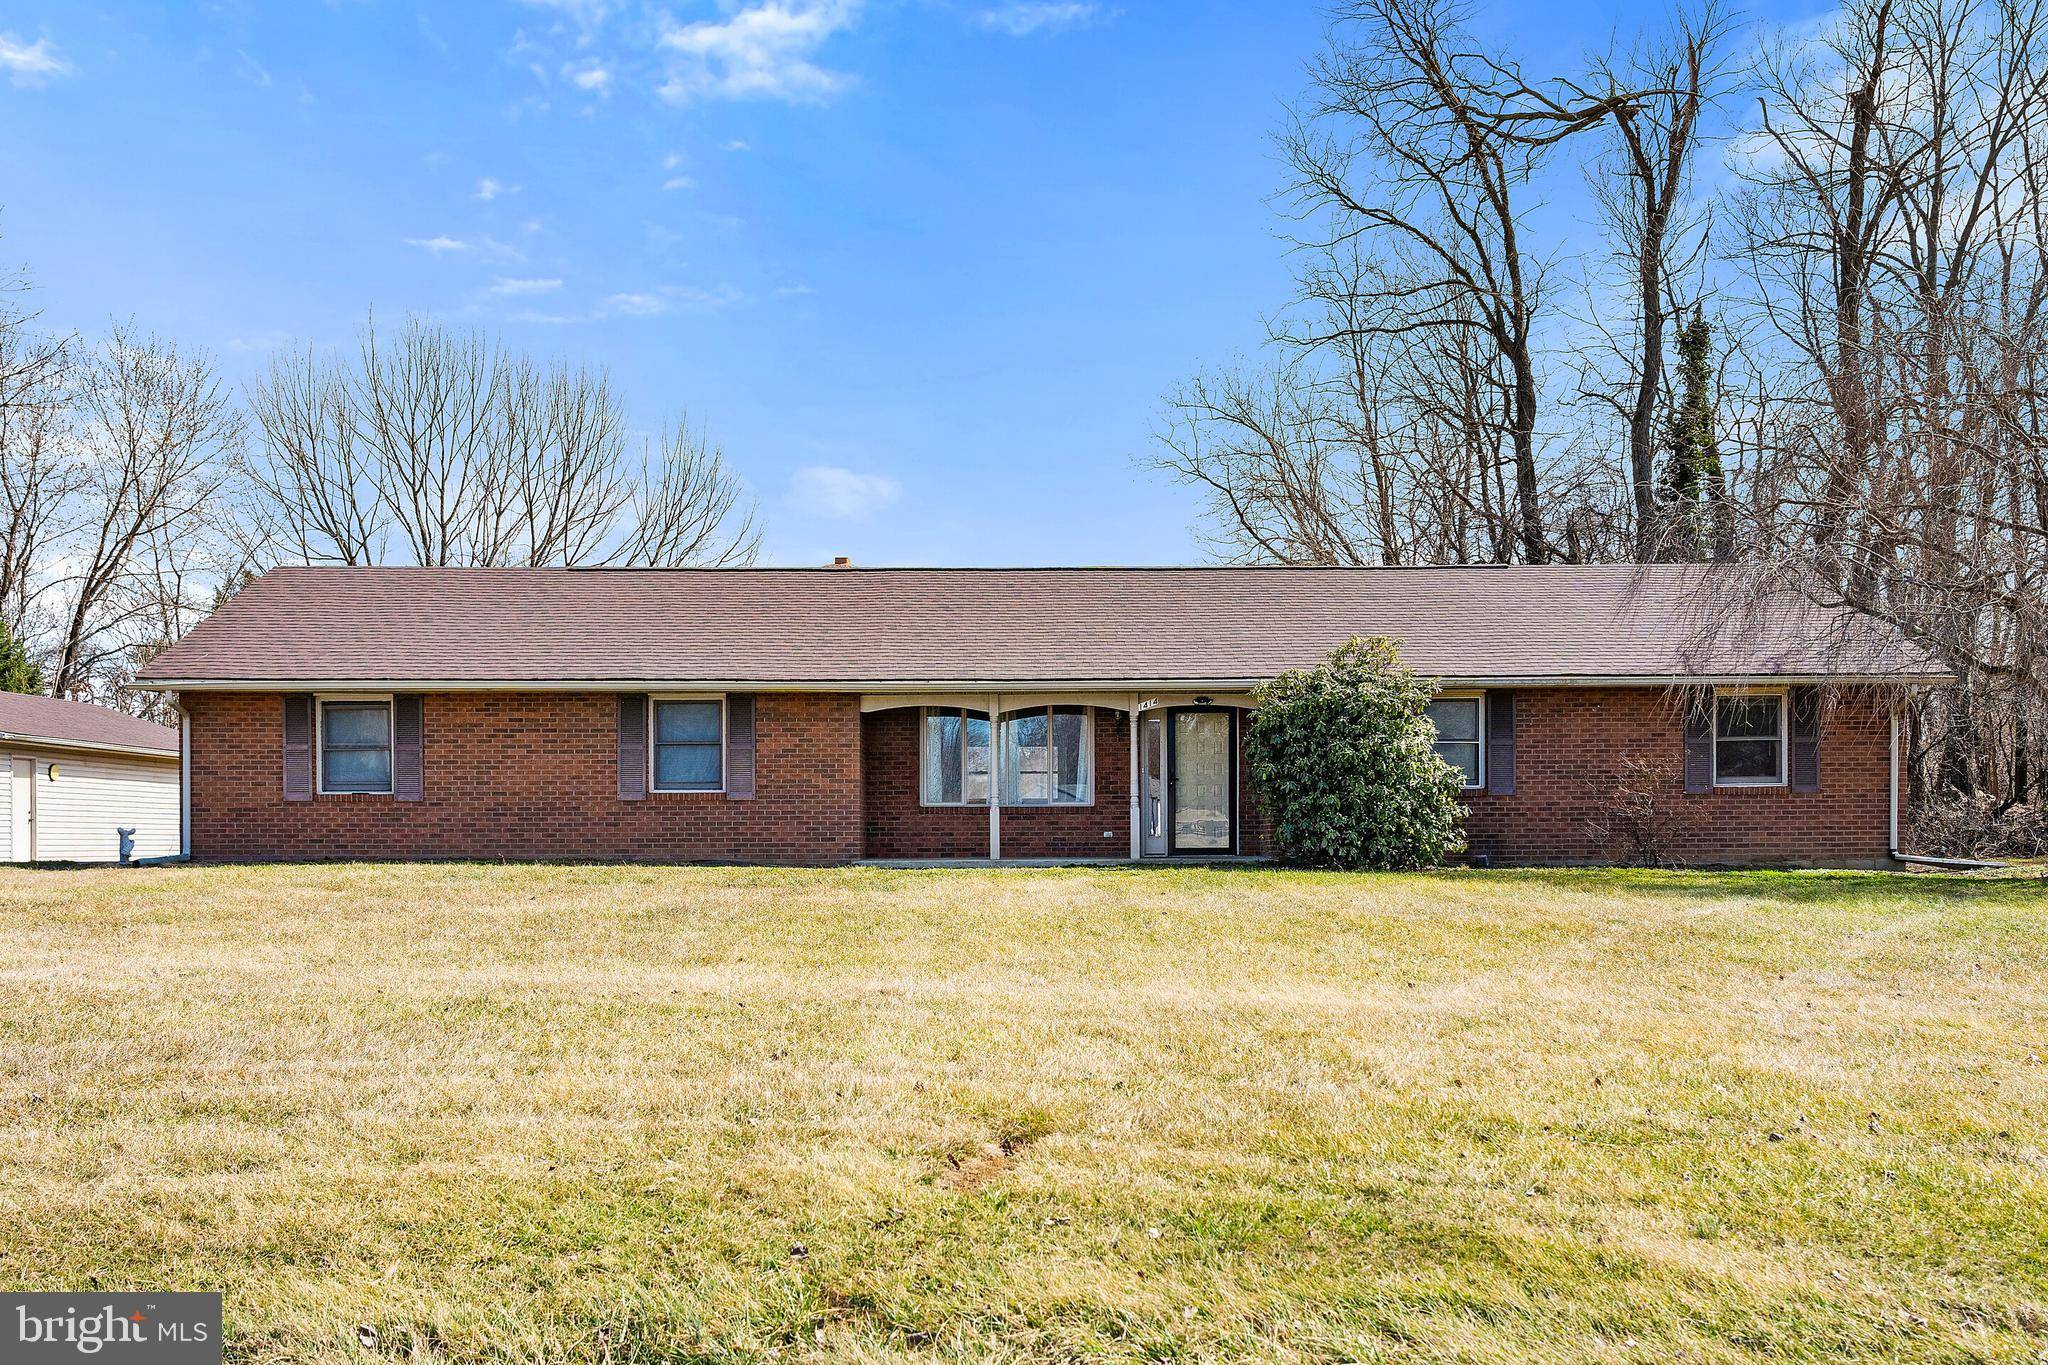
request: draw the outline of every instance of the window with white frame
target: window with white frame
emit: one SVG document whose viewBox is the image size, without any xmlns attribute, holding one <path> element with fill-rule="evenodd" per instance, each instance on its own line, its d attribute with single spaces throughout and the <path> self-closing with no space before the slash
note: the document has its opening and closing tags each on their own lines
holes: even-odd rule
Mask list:
<svg viewBox="0 0 2048 1365">
<path fill-rule="evenodd" d="M 990 725 L 986 712 L 952 708 L 926 708 L 922 714 L 921 767 L 921 799 L 924 805 L 987 805 L 990 789 Z"/>
<path fill-rule="evenodd" d="M 657 698 L 652 701 L 651 787 L 657 791 L 719 791 L 723 789 L 724 727 L 724 700 L 715 698 Z"/>
<path fill-rule="evenodd" d="M 389 698 L 337 698 L 320 700 L 318 710 L 320 791 L 332 794 L 389 794 L 392 790 L 391 707 Z"/>
<path fill-rule="evenodd" d="M 1002 721 L 1002 792 L 1005 805 L 1079 805 L 1092 803 L 1091 724 L 1088 708 L 1077 706 L 1050 706 L 1008 713 Z"/>
<path fill-rule="evenodd" d="M 1719 786 L 1779 786 L 1785 781 L 1785 696 L 1781 691 L 1720 691 L 1715 696 L 1714 757 L 1714 781 Z"/>
<path fill-rule="evenodd" d="M 1436 731 L 1435 752 L 1462 774 L 1461 785 L 1466 789 L 1476 789 L 1484 784 L 1484 746 L 1482 740 L 1483 698 L 1476 694 L 1466 695 L 1441 695 L 1429 703 L 1426 713 Z"/>
</svg>

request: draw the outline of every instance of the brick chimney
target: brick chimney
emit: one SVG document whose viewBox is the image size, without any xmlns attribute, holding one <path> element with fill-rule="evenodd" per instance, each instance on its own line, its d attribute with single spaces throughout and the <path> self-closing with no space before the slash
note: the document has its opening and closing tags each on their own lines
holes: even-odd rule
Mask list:
<svg viewBox="0 0 2048 1365">
<path fill-rule="evenodd" d="M 853 566 L 850 557 L 846 556 L 836 556 L 829 567 L 836 569 L 849 569 Z"/>
</svg>

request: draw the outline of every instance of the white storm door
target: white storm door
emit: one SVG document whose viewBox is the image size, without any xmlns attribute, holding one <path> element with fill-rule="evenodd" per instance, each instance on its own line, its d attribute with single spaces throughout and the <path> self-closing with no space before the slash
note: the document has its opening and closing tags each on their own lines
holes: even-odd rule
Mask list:
<svg viewBox="0 0 2048 1365">
<path fill-rule="evenodd" d="M 34 856 L 34 835 L 35 759 L 16 757 L 12 759 L 11 788 L 11 834 L 10 857 L 14 862 L 30 862 Z"/>
<path fill-rule="evenodd" d="M 1163 715 L 1154 712 L 1143 714 L 1140 744 L 1140 852 L 1142 857 L 1160 857 L 1168 854 L 1166 763 L 1166 735 Z"/>
</svg>

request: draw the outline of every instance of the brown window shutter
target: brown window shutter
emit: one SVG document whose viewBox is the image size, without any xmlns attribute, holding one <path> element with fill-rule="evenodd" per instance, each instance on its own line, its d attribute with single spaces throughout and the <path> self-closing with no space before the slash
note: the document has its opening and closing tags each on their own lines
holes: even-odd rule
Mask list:
<svg viewBox="0 0 2048 1365">
<path fill-rule="evenodd" d="M 756 699 L 750 695 L 728 696 L 726 707 L 727 732 L 726 741 L 727 772 L 725 778 L 727 799 L 750 800 L 755 796 L 755 733 Z"/>
<path fill-rule="evenodd" d="M 393 776 L 393 797 L 399 801 L 419 801 L 423 794 L 423 697 L 418 694 L 399 694 L 394 697 L 392 711 Z"/>
<path fill-rule="evenodd" d="M 638 801 L 645 799 L 647 788 L 647 745 L 648 699 L 646 694 L 619 694 L 617 698 L 617 790 L 620 801 Z"/>
<path fill-rule="evenodd" d="M 1507 690 L 1491 690 L 1486 693 L 1485 707 L 1487 724 L 1486 739 L 1486 789 L 1490 794 L 1505 795 L 1514 793 L 1516 780 L 1516 723 L 1515 692 Z"/>
<path fill-rule="evenodd" d="M 283 697 L 283 794 L 286 801 L 310 801 L 313 795 L 313 697 L 308 694 L 288 694 Z"/>
<path fill-rule="evenodd" d="M 1788 706 L 1788 775 L 1790 788 L 1795 791 L 1817 791 L 1820 786 L 1819 760 L 1821 707 L 1819 689 L 1812 686 L 1799 686 L 1789 689 Z"/>
<path fill-rule="evenodd" d="M 1711 689 L 1695 689 L 1688 693 L 1685 701 L 1684 750 L 1683 766 L 1685 789 L 1689 794 L 1711 792 L 1714 784 L 1714 740 L 1715 708 L 1714 695 Z"/>
</svg>

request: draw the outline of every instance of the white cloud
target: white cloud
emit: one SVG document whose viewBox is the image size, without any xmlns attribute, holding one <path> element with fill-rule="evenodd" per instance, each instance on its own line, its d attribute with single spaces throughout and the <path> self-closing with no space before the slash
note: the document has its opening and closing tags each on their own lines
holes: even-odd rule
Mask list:
<svg viewBox="0 0 2048 1365">
<path fill-rule="evenodd" d="M 664 99 L 679 105 L 706 98 L 782 100 L 788 102 L 822 102 L 852 83 L 851 76 L 823 68 L 811 60 L 829 37 L 853 24 L 860 0 L 762 0 L 739 9 L 722 20 L 681 24 L 663 16 L 659 44 L 668 57 L 667 78 L 659 90 Z"/>
<path fill-rule="evenodd" d="M 722 150 L 733 153 L 742 152 L 750 150 L 750 145 L 746 140 L 734 138 L 727 141 L 722 145 Z"/>
<path fill-rule="evenodd" d="M 498 296 L 528 296 L 552 292 L 559 289 L 564 281 L 558 278 L 513 278 L 501 277 L 486 289 L 488 293 Z"/>
<path fill-rule="evenodd" d="M 901 497 L 902 486 L 895 478 L 878 474 L 863 474 L 843 467 L 828 465 L 808 465 L 796 470 L 790 479 L 789 499 L 798 509 L 816 516 L 839 520 L 863 520 L 894 503 Z"/>
<path fill-rule="evenodd" d="M 0 34 L 0 69 L 6 72 L 11 84 L 18 86 L 37 86 L 74 73 L 75 67 L 59 55 L 55 46 L 46 38 L 39 38 L 32 44 L 23 42 L 10 32 Z"/>
<path fill-rule="evenodd" d="M 600 312 L 607 315 L 650 316 L 668 311 L 668 302 L 660 294 L 645 292 L 630 292 L 611 295 L 604 300 Z"/>
<path fill-rule="evenodd" d="M 675 191 L 693 188 L 695 183 L 693 179 L 687 176 L 674 176 L 665 180 L 662 186 L 663 191 Z"/>
<path fill-rule="evenodd" d="M 474 195 L 476 199 L 487 201 L 506 195 L 518 193 L 521 187 L 517 185 L 509 185 L 490 177 L 484 177 L 478 180 Z"/>
<path fill-rule="evenodd" d="M 601 62 L 591 62 L 580 66 L 564 67 L 564 77 L 579 89 L 602 96 L 609 95 L 613 72 Z"/>
<path fill-rule="evenodd" d="M 273 78 L 266 68 L 246 51 L 237 48 L 236 53 L 236 69 L 238 76 L 258 88 L 267 89 L 273 85 Z"/>
<path fill-rule="evenodd" d="M 1100 5 L 1079 0 L 1014 0 L 1008 3 L 983 11 L 979 19 L 984 27 L 1019 37 L 1040 33 L 1056 33 L 1071 28 L 1089 25 L 1105 17 Z"/>
<path fill-rule="evenodd" d="M 460 239 L 443 234 L 432 237 L 403 238 L 404 243 L 437 257 L 474 255 L 477 259 L 506 264 L 524 261 L 524 253 L 517 248 L 487 235 L 473 240 Z"/>
<path fill-rule="evenodd" d="M 677 311 L 701 314 L 716 312 L 744 301 L 744 293 L 731 283 L 710 287 L 666 285 L 649 290 L 616 293 L 603 299 L 596 310 L 596 317 L 651 317 Z"/>
</svg>

